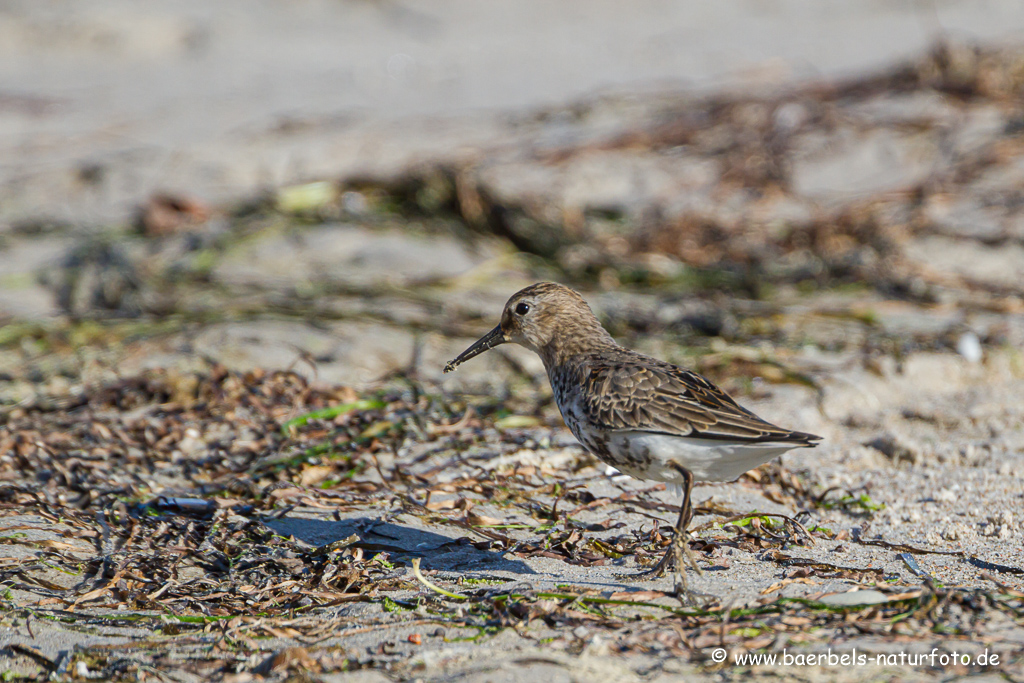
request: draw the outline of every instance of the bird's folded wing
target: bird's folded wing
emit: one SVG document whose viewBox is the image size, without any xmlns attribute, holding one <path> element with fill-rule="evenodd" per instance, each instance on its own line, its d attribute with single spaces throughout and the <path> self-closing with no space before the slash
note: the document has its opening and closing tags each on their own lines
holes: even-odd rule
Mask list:
<svg viewBox="0 0 1024 683">
<path fill-rule="evenodd" d="M 722 390 L 697 374 L 664 362 L 649 363 L 645 357 L 643 362 L 625 362 L 621 359 L 605 363 L 598 360 L 587 364 L 580 379 L 585 389 L 580 392 L 582 405 L 590 421 L 607 429 L 652 431 L 671 435 L 756 442 L 787 442 L 809 444 L 818 439 L 814 435 L 791 431 L 772 425 L 738 404 Z"/>
</svg>

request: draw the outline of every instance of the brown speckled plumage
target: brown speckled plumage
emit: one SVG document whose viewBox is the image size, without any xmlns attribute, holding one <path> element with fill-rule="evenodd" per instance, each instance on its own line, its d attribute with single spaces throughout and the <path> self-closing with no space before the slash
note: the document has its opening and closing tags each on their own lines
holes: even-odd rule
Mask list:
<svg viewBox="0 0 1024 683">
<path fill-rule="evenodd" d="M 446 366 L 445 372 L 497 345 L 513 341 L 536 352 L 543 360 L 558 406 L 565 421 L 580 443 L 590 452 L 608 464 L 635 477 L 683 484 L 684 491 L 676 540 L 681 539 L 692 513 L 688 495 L 694 480 L 730 480 L 793 447 L 813 446 L 821 437 L 777 427 L 744 408 L 715 385 L 694 372 L 619 346 L 603 327 L 579 293 L 556 283 L 537 283 L 514 294 L 505 305 L 499 325 Z M 660 571 L 689 551 L 682 546 L 669 553 L 655 569 Z"/>
<path fill-rule="evenodd" d="M 579 402 L 584 411 L 582 418 L 595 427 L 606 430 L 642 430 L 671 435 L 753 442 L 791 442 L 795 445 L 807 445 L 819 437 L 776 427 L 739 405 L 720 389 L 696 373 L 621 347 L 614 347 L 595 352 L 574 355 L 560 364 L 547 369 L 559 405 Z"/>
<path fill-rule="evenodd" d="M 499 342 L 515 341 L 537 352 L 544 362 L 557 403 L 569 427 L 580 440 L 579 427 L 584 425 L 598 431 L 639 430 L 667 435 L 752 443 L 764 442 L 791 443 L 794 447 L 810 445 L 820 437 L 777 427 L 744 408 L 716 386 L 696 373 L 619 346 L 601 325 L 582 297 L 575 291 L 554 283 L 537 283 L 518 292 L 510 298 L 503 311 L 500 324 L 491 334 L 499 332 L 505 337 Z M 515 307 L 524 302 L 531 306 L 528 313 L 517 316 Z M 449 369 L 473 356 L 461 357 L 449 364 Z"/>
</svg>

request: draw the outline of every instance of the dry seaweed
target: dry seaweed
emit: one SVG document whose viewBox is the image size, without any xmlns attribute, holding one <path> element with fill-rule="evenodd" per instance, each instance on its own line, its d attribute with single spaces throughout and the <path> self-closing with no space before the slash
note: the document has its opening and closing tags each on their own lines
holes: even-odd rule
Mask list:
<svg viewBox="0 0 1024 683">
<path fill-rule="evenodd" d="M 465 550 L 513 558 L 541 557 L 586 567 L 633 560 L 649 565 L 669 546 L 674 508 L 653 495 L 661 485 L 598 498 L 574 472 L 521 463 L 499 468 L 488 464 L 523 447 L 523 433 L 493 428 L 493 417 L 411 390 L 357 397 L 350 389 L 316 389 L 293 373 L 233 373 L 216 367 L 206 375 L 186 376 L 157 372 L 89 390 L 72 406 L 10 410 L 0 428 L 0 514 L 10 517 L 0 543 L 23 554 L 0 561 L 0 584 L 7 590 L 2 619 L 57 623 L 63 628 L 149 630 L 153 636 L 132 636 L 120 644 L 84 648 L 56 661 L 20 644 L 13 651 L 42 666 L 40 677 L 75 670 L 120 680 L 145 676 L 170 667 L 216 679 L 247 672 L 269 677 L 336 671 L 407 660 L 410 651 L 441 628 L 445 639 L 482 639 L 508 628 L 533 639 L 542 631 L 548 647 L 576 652 L 586 645 L 572 633 L 581 626 L 599 633 L 619 652 L 663 651 L 700 662 L 711 644 L 750 650 L 830 639 L 838 633 L 884 633 L 908 638 L 969 632 L 971 623 L 994 610 L 1021 620 L 1021 593 L 1001 584 L 991 591 L 939 587 L 930 579 L 911 589 L 879 569 L 840 565 L 794 556 L 791 551 L 834 536 L 796 516 L 754 511 L 741 514 L 708 500 L 697 512 L 713 518 L 696 528 L 690 546 L 709 561 L 728 549 L 749 553 L 784 572 L 754 605 L 684 607 L 671 595 L 651 590 L 540 590 L 506 580 L 458 579 L 432 566 L 437 552 Z M 352 518 L 352 531 L 330 543 L 314 544 L 280 534 L 272 525 L 300 508 L 340 516 L 378 508 L 379 516 Z M 885 590 L 886 603 L 845 607 L 774 594 L 790 584 L 814 585 L 831 579 Z M 793 473 L 772 465 L 747 478 L 770 497 L 826 511 L 831 492 L 813 495 Z M 449 529 L 424 549 L 389 532 L 402 514 L 419 518 L 426 528 Z M 649 517 L 652 523 L 633 529 L 616 520 L 619 510 Z M 911 553 L 925 550 L 855 535 L 853 541 Z M 381 632 L 372 652 L 351 650 L 353 638 Z M 974 560 L 979 568 L 1013 575 L 1015 568 Z M 164 642 L 169 637 L 185 661 L 171 662 Z"/>
</svg>

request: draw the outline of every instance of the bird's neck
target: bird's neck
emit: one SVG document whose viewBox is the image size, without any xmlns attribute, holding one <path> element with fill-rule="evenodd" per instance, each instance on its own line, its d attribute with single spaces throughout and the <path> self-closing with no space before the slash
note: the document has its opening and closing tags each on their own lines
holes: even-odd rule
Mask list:
<svg viewBox="0 0 1024 683">
<path fill-rule="evenodd" d="M 579 326 L 579 329 L 565 330 L 554 338 L 548 344 L 536 349 L 550 375 L 551 369 L 565 364 L 576 357 L 586 355 L 619 346 L 614 339 L 596 320 L 594 326 Z"/>
</svg>

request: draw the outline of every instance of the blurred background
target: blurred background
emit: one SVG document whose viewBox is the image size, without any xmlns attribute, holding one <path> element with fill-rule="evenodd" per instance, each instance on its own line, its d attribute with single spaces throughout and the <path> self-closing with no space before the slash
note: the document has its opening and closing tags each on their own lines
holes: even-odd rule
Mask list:
<svg viewBox="0 0 1024 683">
<path fill-rule="evenodd" d="M 505 346 L 441 381 L 441 365 L 494 322 L 507 295 L 537 279 L 556 279 L 582 289 L 606 324 L 625 342 L 703 370 L 735 391 L 756 394 L 766 384 L 820 387 L 819 378 L 840 368 L 928 349 L 980 362 L 987 348 L 1019 347 L 1024 337 L 1024 189 L 1024 6 L 1015 1 L 819 2 L 752 0 L 697 3 L 515 2 L 275 1 L 169 2 L 11 0 L 0 5 L 0 361 L 5 404 L 150 367 L 292 368 L 316 381 L 365 389 L 399 378 L 551 409 L 541 366 L 530 355 Z"/>
</svg>

